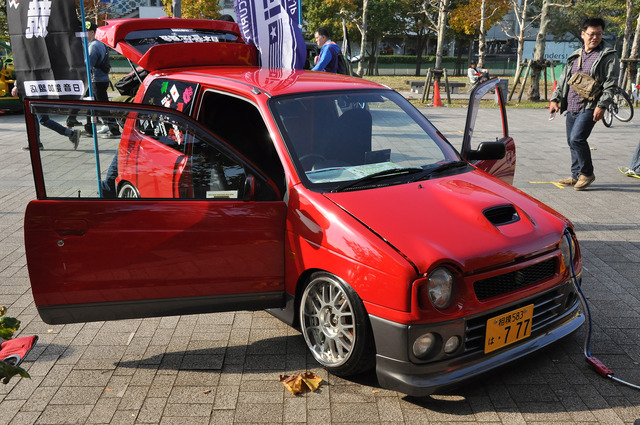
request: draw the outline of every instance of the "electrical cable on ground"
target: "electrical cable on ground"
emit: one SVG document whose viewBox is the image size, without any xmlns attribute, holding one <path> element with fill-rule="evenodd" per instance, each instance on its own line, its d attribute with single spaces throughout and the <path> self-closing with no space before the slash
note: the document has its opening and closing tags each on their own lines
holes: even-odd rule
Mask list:
<svg viewBox="0 0 640 425">
<path fill-rule="evenodd" d="M 609 378 L 615 381 L 633 388 L 640 390 L 640 386 L 623 380 L 615 376 L 612 370 L 599 360 L 590 354 L 590 349 L 592 326 L 591 315 L 589 307 L 583 292 L 577 279 L 574 267 L 573 256 L 572 241 L 571 234 L 566 230 L 564 237 L 566 237 L 569 245 L 569 250 L 571 277 L 572 282 L 577 291 L 580 302 L 584 313 L 586 317 L 586 328 L 584 346 L 584 353 L 585 359 L 595 371 L 605 378 Z"/>
</svg>

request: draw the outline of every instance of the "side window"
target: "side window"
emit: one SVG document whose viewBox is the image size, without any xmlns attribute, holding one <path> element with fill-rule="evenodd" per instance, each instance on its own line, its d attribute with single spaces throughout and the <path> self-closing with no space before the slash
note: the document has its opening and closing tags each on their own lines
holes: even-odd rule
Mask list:
<svg viewBox="0 0 640 425">
<path fill-rule="evenodd" d="M 197 83 L 166 79 L 162 78 L 158 78 L 151 82 L 146 92 L 142 103 L 145 104 L 164 107 L 177 110 L 191 116 L 195 101 L 195 97 L 198 87 Z"/>
<path fill-rule="evenodd" d="M 248 159 L 278 187 L 280 193 L 284 193 L 284 187 L 285 181 L 283 168 L 265 123 L 257 107 L 248 101 L 232 96 L 211 91 L 203 93 L 203 98 L 198 116 L 198 120 L 224 142 Z"/>
<path fill-rule="evenodd" d="M 44 192 L 38 190 L 38 197 L 50 199 L 108 198 L 231 200 L 277 200 L 274 188 L 260 177 L 250 173 L 242 158 L 194 122 L 180 114 L 164 108 L 148 108 L 138 105 L 111 103 L 108 107 L 80 106 L 59 101 L 40 101 L 27 112 L 35 114 L 36 122 L 35 131 L 30 131 L 30 138 L 35 138 L 44 145 L 44 150 L 39 151 L 39 162 L 44 180 Z M 51 122 L 62 124 L 70 114 L 78 117 L 93 116 L 118 122 L 122 127 L 121 139 L 102 138 L 92 139 L 82 138 L 75 151 L 73 141 L 63 133 L 59 134 Z M 43 123 L 46 116 L 48 125 L 38 123 L 38 116 Z"/>
<path fill-rule="evenodd" d="M 194 140 L 192 147 L 192 154 L 190 158 L 191 173 L 193 181 L 193 197 L 197 199 L 238 199 L 242 191 L 246 176 L 245 170 L 243 166 L 233 159 L 226 155 L 218 149 L 205 141 Z"/>
<path fill-rule="evenodd" d="M 154 115 L 149 117 L 151 119 L 140 119 L 136 120 L 136 130 L 141 137 L 151 138 L 163 145 L 168 147 L 181 153 L 185 153 L 185 135 L 180 125 L 165 121 L 160 115 Z"/>
</svg>

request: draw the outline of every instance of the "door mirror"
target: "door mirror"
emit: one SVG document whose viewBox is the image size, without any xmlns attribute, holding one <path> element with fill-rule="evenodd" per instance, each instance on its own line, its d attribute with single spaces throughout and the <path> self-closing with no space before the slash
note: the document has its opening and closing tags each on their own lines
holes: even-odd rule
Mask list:
<svg viewBox="0 0 640 425">
<path fill-rule="evenodd" d="M 504 143 L 499 141 L 494 142 L 484 142 L 480 143 L 477 150 L 471 150 L 467 152 L 466 159 L 470 161 L 477 160 L 499 160 L 504 158 L 506 154 L 506 148 Z"/>
</svg>

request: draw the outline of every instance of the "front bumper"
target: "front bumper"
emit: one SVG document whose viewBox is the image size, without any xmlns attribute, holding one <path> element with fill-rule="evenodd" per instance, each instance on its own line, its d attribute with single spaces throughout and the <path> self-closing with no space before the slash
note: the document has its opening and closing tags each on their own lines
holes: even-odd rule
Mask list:
<svg viewBox="0 0 640 425">
<path fill-rule="evenodd" d="M 383 387 L 413 396 L 424 396 L 459 386 L 463 382 L 533 353 L 575 332 L 585 322 L 585 316 L 579 312 L 579 303 L 575 297 L 567 298 L 571 292 L 567 291 L 569 285 L 557 292 L 565 295 L 561 298 L 557 297 L 560 311 L 551 319 L 544 317 L 537 329 L 533 329 L 530 338 L 485 355 L 482 350 L 475 349 L 453 357 L 426 363 L 411 361 L 408 354 L 412 343 L 410 339 L 410 326 L 388 321 L 374 316 L 370 318 L 376 341 L 376 371 L 379 383 Z M 432 325 L 439 330 L 452 328 L 452 323 Z M 487 316 L 493 316 L 496 312 L 481 315 L 480 320 Z M 424 330 L 431 330 L 426 325 Z M 507 310 L 514 307 L 508 305 Z"/>
</svg>

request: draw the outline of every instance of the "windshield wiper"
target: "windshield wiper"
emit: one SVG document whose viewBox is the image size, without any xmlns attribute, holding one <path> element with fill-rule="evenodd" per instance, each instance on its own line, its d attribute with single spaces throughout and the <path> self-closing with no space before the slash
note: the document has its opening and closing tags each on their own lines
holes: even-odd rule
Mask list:
<svg viewBox="0 0 640 425">
<path fill-rule="evenodd" d="M 450 169 L 464 167 L 469 166 L 468 162 L 461 160 L 457 161 L 453 161 L 441 164 L 433 168 L 426 171 L 426 174 L 415 179 L 412 181 L 424 180 L 430 177 L 431 175 L 439 173 Z"/>
<path fill-rule="evenodd" d="M 424 172 L 424 169 L 420 167 L 408 167 L 404 168 L 396 168 L 383 170 L 366 176 L 358 179 L 354 181 L 339 186 L 332 190 L 332 192 L 340 192 L 353 187 L 357 186 L 373 181 L 380 178 L 389 177 L 395 177 L 399 175 L 405 175 L 419 173 Z"/>
</svg>

